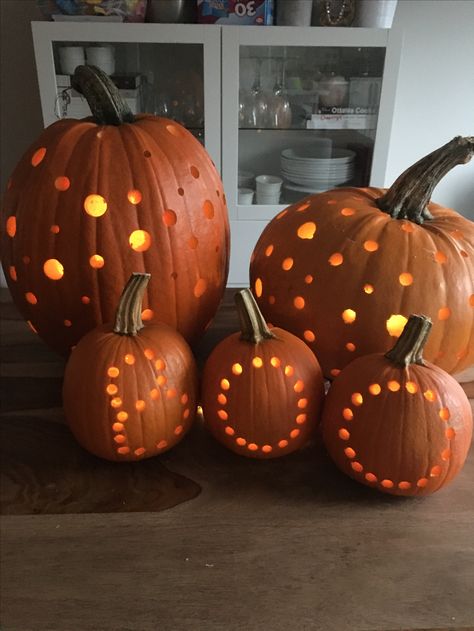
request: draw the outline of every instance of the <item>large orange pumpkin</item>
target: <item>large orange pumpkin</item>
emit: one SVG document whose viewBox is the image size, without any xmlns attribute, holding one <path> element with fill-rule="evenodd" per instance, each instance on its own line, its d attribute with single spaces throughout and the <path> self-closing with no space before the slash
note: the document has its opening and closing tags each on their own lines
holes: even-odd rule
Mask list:
<svg viewBox="0 0 474 631">
<path fill-rule="evenodd" d="M 432 323 L 425 316 L 411 316 L 402 334 L 392 350 L 386 354 L 378 353 L 356 359 L 345 368 L 332 384 L 326 400 L 323 416 L 323 439 L 330 455 L 341 470 L 358 481 L 384 492 L 400 495 L 426 495 L 438 490 L 454 478 L 462 468 L 470 445 L 472 433 L 472 414 L 469 400 L 456 380 L 440 368 L 422 360 L 422 350 Z"/>
<path fill-rule="evenodd" d="M 326 376 L 332 378 L 355 357 L 389 349 L 394 337 L 399 335 L 410 313 L 426 313 L 435 324 L 424 354 L 428 359 L 451 373 L 460 371 L 474 363 L 474 224 L 452 210 L 430 202 L 432 190 L 442 176 L 456 164 L 466 162 L 474 152 L 474 138 L 456 138 L 449 143 L 421 160 L 399 177 L 389 190 L 374 188 L 343 188 L 308 197 L 284 210 L 268 224 L 256 245 L 250 269 L 252 287 L 259 305 L 267 319 L 303 338 L 316 353 Z"/>
<path fill-rule="evenodd" d="M 133 274 L 126 286 L 120 299 L 114 324 L 101 325 L 84 336 L 70 355 L 66 368 L 63 390 L 64 409 L 70 428 L 80 444 L 93 454 L 109 460 L 124 461 L 143 459 L 165 452 L 176 444 L 185 436 L 195 418 L 197 389 L 197 370 L 190 348 L 180 334 L 164 323 L 143 325 L 141 317 L 141 299 L 149 278 L 149 274 Z"/>
<path fill-rule="evenodd" d="M 227 208 L 221 180 L 207 152 L 191 133 L 173 121 L 148 115 L 133 116 L 106 75 L 90 66 L 76 69 L 73 85 L 86 95 L 94 117 L 81 120 L 61 120 L 48 127 L 21 159 L 9 182 L 4 202 L 1 241 L 3 266 L 13 298 L 23 315 L 49 345 L 61 352 L 66 352 L 88 331 L 99 323 L 111 321 L 123 286 L 133 271 L 151 272 L 152 277 L 144 302 L 144 319 L 163 321 L 176 328 L 189 340 L 197 339 L 215 314 L 226 283 L 229 253 L 229 234 Z"/>
</svg>

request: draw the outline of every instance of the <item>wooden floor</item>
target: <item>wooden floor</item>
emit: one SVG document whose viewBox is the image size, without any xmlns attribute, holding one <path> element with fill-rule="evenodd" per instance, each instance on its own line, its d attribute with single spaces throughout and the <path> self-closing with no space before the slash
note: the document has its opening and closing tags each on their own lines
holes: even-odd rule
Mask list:
<svg viewBox="0 0 474 631">
<path fill-rule="evenodd" d="M 474 629 L 474 454 L 450 487 L 426 499 L 405 499 L 381 495 L 342 476 L 329 461 L 319 442 L 303 451 L 278 460 L 260 462 L 236 457 L 216 444 L 198 424 L 178 447 L 160 457 L 132 465 L 108 464 L 88 455 L 75 443 L 64 423 L 60 392 L 64 365 L 21 321 L 11 303 L 3 303 L 1 384 L 2 392 L 2 437 L 1 630 L 6 631 L 319 631 L 429 629 Z M 216 342 L 237 326 L 228 295 L 216 321 L 196 351 L 201 363 Z"/>
</svg>

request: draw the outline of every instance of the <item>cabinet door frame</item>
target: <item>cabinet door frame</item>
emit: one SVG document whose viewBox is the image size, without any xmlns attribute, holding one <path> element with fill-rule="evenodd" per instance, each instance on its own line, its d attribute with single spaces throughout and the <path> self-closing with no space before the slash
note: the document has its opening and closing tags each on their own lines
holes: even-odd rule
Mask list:
<svg viewBox="0 0 474 631">
<path fill-rule="evenodd" d="M 205 146 L 220 173 L 221 171 L 221 36 L 220 26 L 187 24 L 150 24 L 79 22 L 31 22 L 34 48 L 44 126 L 48 125 L 55 121 L 55 111 L 57 92 L 53 52 L 53 42 L 73 42 L 77 41 L 90 42 L 199 44 L 203 45 L 204 99 L 204 124 Z"/>
</svg>

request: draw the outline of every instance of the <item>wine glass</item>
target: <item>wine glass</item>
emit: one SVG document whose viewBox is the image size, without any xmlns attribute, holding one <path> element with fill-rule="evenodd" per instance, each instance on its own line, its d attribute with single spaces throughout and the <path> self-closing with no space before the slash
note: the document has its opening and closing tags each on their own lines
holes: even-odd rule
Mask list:
<svg viewBox="0 0 474 631">
<path fill-rule="evenodd" d="M 247 121 L 247 126 L 255 128 L 263 128 L 267 125 L 268 119 L 268 104 L 266 96 L 261 85 L 261 74 L 262 58 L 256 58 L 255 75 L 254 82 L 250 91 L 245 109 L 245 117 Z"/>
<path fill-rule="evenodd" d="M 292 115 L 290 103 L 287 96 L 284 91 L 284 78 L 285 60 L 282 59 L 277 62 L 277 72 L 275 82 L 272 93 L 269 97 L 268 102 L 268 122 L 270 127 L 277 128 L 287 129 L 291 127 L 292 119 Z"/>
</svg>

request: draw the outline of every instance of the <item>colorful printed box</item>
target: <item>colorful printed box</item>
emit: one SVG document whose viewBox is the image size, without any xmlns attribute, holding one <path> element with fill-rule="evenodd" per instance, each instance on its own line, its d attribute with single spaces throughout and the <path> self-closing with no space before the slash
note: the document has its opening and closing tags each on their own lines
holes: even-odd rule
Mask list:
<svg viewBox="0 0 474 631">
<path fill-rule="evenodd" d="M 249 25 L 273 25 L 273 0 L 198 0 L 198 22 L 204 24 Z"/>
</svg>

